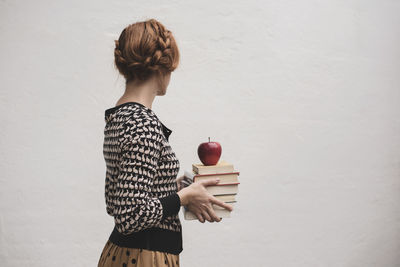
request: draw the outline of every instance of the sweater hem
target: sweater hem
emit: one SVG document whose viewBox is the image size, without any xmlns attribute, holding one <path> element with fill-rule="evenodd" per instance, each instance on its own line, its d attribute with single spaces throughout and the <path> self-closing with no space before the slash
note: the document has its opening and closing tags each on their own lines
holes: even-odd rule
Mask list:
<svg viewBox="0 0 400 267">
<path fill-rule="evenodd" d="M 140 248 L 154 251 L 158 251 L 178 255 L 182 252 L 182 233 L 160 228 L 148 228 L 141 231 L 132 233 L 128 235 L 120 234 L 114 224 L 114 228 L 108 240 L 120 247 L 136 248 Z"/>
</svg>

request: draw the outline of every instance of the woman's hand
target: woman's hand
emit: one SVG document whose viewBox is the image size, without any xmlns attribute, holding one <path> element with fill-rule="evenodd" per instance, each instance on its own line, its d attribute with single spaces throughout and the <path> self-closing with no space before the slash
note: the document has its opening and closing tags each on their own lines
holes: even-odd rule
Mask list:
<svg viewBox="0 0 400 267">
<path fill-rule="evenodd" d="M 212 207 L 212 204 L 215 204 L 224 208 L 230 211 L 234 210 L 232 206 L 218 199 L 207 191 L 206 188 L 207 186 L 214 185 L 218 184 L 219 179 L 211 178 L 203 181 L 193 183 L 189 186 L 182 189 L 178 194 L 181 199 L 181 205 L 186 206 L 188 210 L 195 214 L 199 221 L 203 223 L 207 220 L 207 221 L 212 222 L 216 221 L 217 222 L 221 221 L 221 218 L 216 215 Z"/>
</svg>

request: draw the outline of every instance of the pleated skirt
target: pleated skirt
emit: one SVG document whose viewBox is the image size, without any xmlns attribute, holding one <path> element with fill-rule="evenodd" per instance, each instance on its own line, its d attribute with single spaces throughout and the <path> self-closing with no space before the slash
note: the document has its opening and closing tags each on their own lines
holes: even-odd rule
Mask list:
<svg viewBox="0 0 400 267">
<path fill-rule="evenodd" d="M 105 245 L 103 249 L 102 253 L 98 262 L 98 267 L 149 267 L 147 266 L 156 267 L 174 267 L 179 266 L 179 255 L 177 255 L 159 251 L 154 251 L 145 249 L 121 247 L 115 244 L 108 240 Z"/>
</svg>

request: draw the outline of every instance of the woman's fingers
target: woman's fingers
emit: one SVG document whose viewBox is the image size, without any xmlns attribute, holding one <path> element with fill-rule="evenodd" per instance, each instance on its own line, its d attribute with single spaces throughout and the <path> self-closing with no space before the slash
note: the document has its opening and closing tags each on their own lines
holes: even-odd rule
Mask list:
<svg viewBox="0 0 400 267">
<path fill-rule="evenodd" d="M 199 213 L 197 213 L 196 216 L 201 223 L 204 223 L 205 222 L 203 216 Z"/>
<path fill-rule="evenodd" d="M 233 209 L 233 206 L 230 205 L 220 200 L 213 196 L 210 200 L 211 202 L 212 203 L 224 208 L 230 211 L 234 210 Z"/>
<path fill-rule="evenodd" d="M 212 205 L 213 203 L 230 211 L 234 210 L 232 206 L 218 199 L 212 195 L 206 192 L 201 186 L 207 187 L 208 186 L 215 185 L 219 183 L 220 179 L 216 178 L 211 178 L 209 179 L 194 183 L 193 191 L 198 193 L 193 195 L 193 211 L 196 211 L 195 215 L 199 220 L 200 222 L 204 223 L 206 220 L 210 222 L 215 222 L 213 221 L 219 222 L 223 219 L 216 215 L 216 213 Z"/>
<path fill-rule="evenodd" d="M 204 208 L 201 212 L 202 216 L 208 221 L 211 222 L 213 222 L 213 221 L 209 214 L 208 213 L 207 205 L 203 204 Z"/>
<path fill-rule="evenodd" d="M 219 216 L 217 216 L 214 210 L 211 205 L 210 203 L 208 206 L 207 204 L 207 211 L 210 216 L 211 217 L 213 221 L 211 222 L 217 221 L 215 222 L 219 222 L 221 220 Z"/>
<path fill-rule="evenodd" d="M 218 222 L 221 220 L 219 216 L 217 216 L 211 205 L 211 203 L 207 204 L 203 204 L 205 203 L 201 204 L 202 208 L 196 213 L 195 213 L 200 222 L 204 223 L 206 219 L 209 222 Z"/>
<path fill-rule="evenodd" d="M 217 185 L 215 184 L 219 183 L 219 178 L 209 178 L 211 179 L 207 179 L 200 182 L 203 186 Z"/>
</svg>

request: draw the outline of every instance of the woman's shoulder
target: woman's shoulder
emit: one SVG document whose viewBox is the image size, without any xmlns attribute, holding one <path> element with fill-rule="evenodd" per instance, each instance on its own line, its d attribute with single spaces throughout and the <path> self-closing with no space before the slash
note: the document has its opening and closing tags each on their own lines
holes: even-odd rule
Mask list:
<svg viewBox="0 0 400 267">
<path fill-rule="evenodd" d="M 156 121 L 157 117 L 154 112 L 154 111 L 148 108 L 142 104 L 137 102 L 124 102 L 126 103 L 119 104 L 109 109 L 105 110 L 105 116 L 106 122 L 122 123 L 131 121 Z"/>
<path fill-rule="evenodd" d="M 126 127 L 133 127 L 137 129 L 139 129 L 143 131 L 154 131 L 157 129 L 161 129 L 162 126 L 161 123 L 156 116 L 150 114 L 146 111 L 139 108 L 136 109 L 128 110 L 124 112 L 125 113 L 121 115 L 121 123 Z"/>
<path fill-rule="evenodd" d="M 141 137 L 146 138 L 150 138 L 156 140 L 160 140 L 163 130 L 162 125 L 158 118 L 154 115 L 139 107 L 140 108 L 125 109 L 120 111 L 118 116 L 119 118 L 119 122 L 120 136 L 123 139 L 139 138 Z"/>
<path fill-rule="evenodd" d="M 149 124 L 159 124 L 158 118 L 153 111 L 135 102 L 128 102 L 121 104 L 109 109 L 107 109 L 105 113 L 106 117 L 106 121 L 113 122 L 116 124 L 121 124 L 141 126 Z"/>
<path fill-rule="evenodd" d="M 152 110 L 142 105 L 135 102 L 129 102 L 116 106 L 106 111 L 106 120 L 107 122 L 106 129 L 112 129 L 112 131 L 105 131 L 110 135 L 114 136 L 114 138 L 117 138 L 120 145 L 124 144 L 128 145 L 139 140 L 149 140 L 162 143 L 163 127 L 161 122 Z"/>
</svg>

